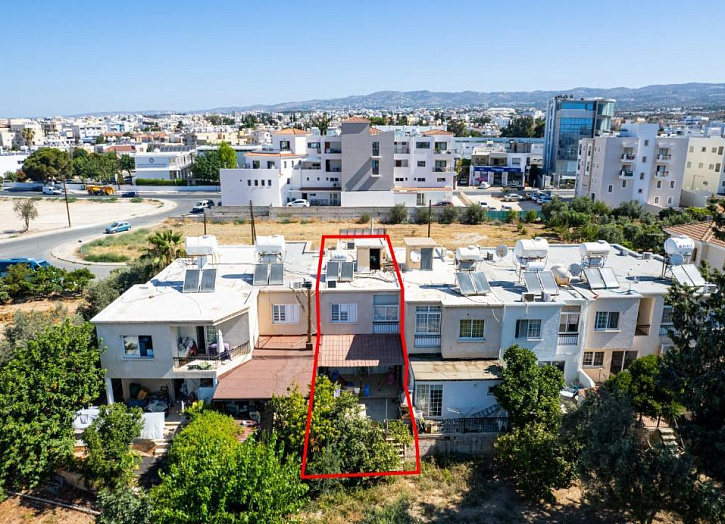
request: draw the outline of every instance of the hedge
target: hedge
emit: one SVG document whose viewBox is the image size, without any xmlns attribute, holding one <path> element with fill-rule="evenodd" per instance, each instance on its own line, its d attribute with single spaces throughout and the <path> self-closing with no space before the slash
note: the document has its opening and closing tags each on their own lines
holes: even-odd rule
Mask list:
<svg viewBox="0 0 725 524">
<path fill-rule="evenodd" d="M 135 178 L 135 185 L 140 186 L 187 186 L 187 180 L 173 180 L 155 179 L 151 179 Z"/>
</svg>

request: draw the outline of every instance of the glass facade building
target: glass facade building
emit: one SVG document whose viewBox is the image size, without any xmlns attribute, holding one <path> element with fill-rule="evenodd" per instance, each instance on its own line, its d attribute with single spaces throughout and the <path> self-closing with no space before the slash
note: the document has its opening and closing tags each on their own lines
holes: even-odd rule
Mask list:
<svg viewBox="0 0 725 524">
<path fill-rule="evenodd" d="M 545 133 L 544 158 L 544 170 L 545 174 L 552 176 L 557 186 L 567 180 L 573 181 L 576 175 L 577 167 L 578 141 L 583 138 L 591 138 L 610 131 L 615 101 L 610 99 L 581 99 L 577 100 L 566 96 L 558 96 L 550 101 L 547 110 Z"/>
</svg>

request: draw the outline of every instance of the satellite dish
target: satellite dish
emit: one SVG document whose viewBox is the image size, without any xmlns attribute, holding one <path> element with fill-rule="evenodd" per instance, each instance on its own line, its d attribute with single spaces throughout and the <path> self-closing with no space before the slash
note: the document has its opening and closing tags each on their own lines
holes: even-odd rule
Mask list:
<svg viewBox="0 0 725 524">
<path fill-rule="evenodd" d="M 501 244 L 496 247 L 496 253 L 498 257 L 502 259 L 503 258 L 507 256 L 509 250 L 507 246 L 505 244 Z"/>
<path fill-rule="evenodd" d="M 410 258 L 411 262 L 417 263 L 421 261 L 421 255 L 420 251 L 416 250 L 414 250 L 410 252 Z"/>
<path fill-rule="evenodd" d="M 680 253 L 675 253 L 670 256 L 670 265 L 674 266 L 678 266 L 684 264 L 685 260 L 685 257 Z"/>
<path fill-rule="evenodd" d="M 579 264 L 574 263 L 569 266 L 569 271 L 571 275 L 577 277 L 581 275 L 582 271 L 583 270 L 581 265 Z"/>
</svg>

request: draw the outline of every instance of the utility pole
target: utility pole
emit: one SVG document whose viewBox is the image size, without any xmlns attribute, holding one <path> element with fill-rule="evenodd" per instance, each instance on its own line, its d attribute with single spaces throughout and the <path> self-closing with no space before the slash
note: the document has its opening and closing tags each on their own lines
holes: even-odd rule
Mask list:
<svg viewBox="0 0 725 524">
<path fill-rule="evenodd" d="M 431 236 L 431 232 L 432 212 L 432 200 L 429 200 L 429 209 L 427 229 L 427 235 L 429 239 Z"/>
<path fill-rule="evenodd" d="M 71 228 L 71 220 L 69 208 L 68 196 L 67 191 L 67 187 L 65 177 L 63 177 L 63 185 L 64 189 L 65 201 L 66 206 L 68 223 L 68 227 Z"/>
<path fill-rule="evenodd" d="M 256 229 L 254 215 L 252 202 L 250 199 L 249 204 L 249 206 L 251 222 L 251 229 L 252 243 L 256 245 Z"/>
<path fill-rule="evenodd" d="M 204 209 L 203 212 L 203 228 L 204 234 L 206 237 L 207 233 L 207 226 L 206 209 Z"/>
</svg>

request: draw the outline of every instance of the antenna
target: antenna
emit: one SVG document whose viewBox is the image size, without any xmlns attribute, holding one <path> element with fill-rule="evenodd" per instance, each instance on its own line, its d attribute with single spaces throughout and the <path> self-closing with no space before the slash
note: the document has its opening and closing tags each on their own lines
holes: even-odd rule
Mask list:
<svg viewBox="0 0 725 524">
<path fill-rule="evenodd" d="M 496 247 L 496 253 L 500 260 L 506 257 L 509 251 L 509 247 L 504 244 L 501 244 Z"/>
<path fill-rule="evenodd" d="M 421 261 L 421 255 L 420 251 L 416 250 L 412 250 L 410 254 L 410 260 L 415 263 L 417 263 Z"/>
</svg>

